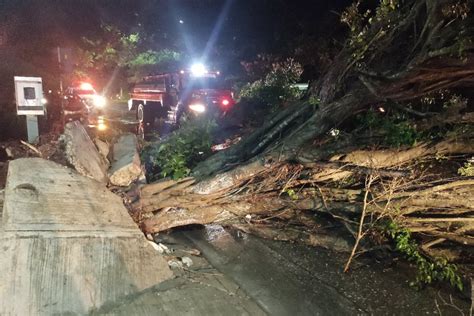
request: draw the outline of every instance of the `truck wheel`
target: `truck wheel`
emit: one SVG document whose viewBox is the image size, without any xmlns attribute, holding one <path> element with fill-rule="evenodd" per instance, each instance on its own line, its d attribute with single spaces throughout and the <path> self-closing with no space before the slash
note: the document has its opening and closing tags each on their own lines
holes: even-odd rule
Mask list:
<svg viewBox="0 0 474 316">
<path fill-rule="evenodd" d="M 144 111 L 144 106 L 143 104 L 139 104 L 137 108 L 137 112 L 136 116 L 138 121 L 140 122 L 138 123 L 143 123 L 144 121 L 145 114 Z"/>
<path fill-rule="evenodd" d="M 150 104 L 146 106 L 142 104 L 139 104 L 137 108 L 137 119 L 139 123 L 143 123 L 146 127 L 147 126 L 153 127 L 157 115 L 156 111 L 152 105 L 153 104 Z"/>
</svg>

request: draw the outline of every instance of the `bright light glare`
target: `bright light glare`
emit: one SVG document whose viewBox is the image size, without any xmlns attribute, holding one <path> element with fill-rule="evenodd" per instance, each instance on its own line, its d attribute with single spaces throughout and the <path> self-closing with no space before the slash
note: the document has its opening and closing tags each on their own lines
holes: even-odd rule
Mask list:
<svg viewBox="0 0 474 316">
<path fill-rule="evenodd" d="M 223 99 L 222 101 L 222 105 L 226 106 L 229 105 L 230 101 L 227 99 Z"/>
<path fill-rule="evenodd" d="M 93 90 L 93 86 L 90 83 L 84 82 L 82 84 L 81 82 L 80 89 L 83 90 Z"/>
<path fill-rule="evenodd" d="M 106 98 L 102 96 L 99 95 L 95 95 L 93 98 L 93 102 L 94 106 L 101 108 L 105 106 L 106 104 Z"/>
<path fill-rule="evenodd" d="M 103 116 L 99 116 L 97 122 L 97 129 L 101 131 L 105 130 L 107 127 L 105 123 L 104 118 Z"/>
<path fill-rule="evenodd" d="M 106 129 L 107 127 L 105 123 L 103 122 L 99 123 L 98 124 L 97 129 L 101 131 L 107 130 Z"/>
<path fill-rule="evenodd" d="M 184 21 L 180 19 L 179 22 L 181 24 L 185 23 L 184 22 Z"/>
<path fill-rule="evenodd" d="M 378 110 L 383 113 L 385 112 L 385 109 L 383 107 L 379 107 Z"/>
<path fill-rule="evenodd" d="M 199 103 L 195 104 L 190 104 L 189 107 L 192 111 L 199 113 L 201 113 L 205 112 L 206 109 L 204 105 Z"/>
<path fill-rule="evenodd" d="M 47 104 L 47 99 L 43 97 L 41 100 L 41 104 L 43 105 Z"/>
<path fill-rule="evenodd" d="M 192 74 L 196 76 L 201 76 L 207 73 L 206 67 L 201 63 L 195 63 L 197 64 L 192 65 L 191 70 Z"/>
</svg>

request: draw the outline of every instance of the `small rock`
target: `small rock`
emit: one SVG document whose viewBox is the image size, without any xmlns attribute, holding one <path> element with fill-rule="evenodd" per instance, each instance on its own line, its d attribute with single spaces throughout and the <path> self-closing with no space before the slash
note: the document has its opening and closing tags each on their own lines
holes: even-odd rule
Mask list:
<svg viewBox="0 0 474 316">
<path fill-rule="evenodd" d="M 11 148 L 7 147 L 5 148 L 5 152 L 8 158 L 12 158 L 10 159 L 14 158 L 14 156 Z"/>
<path fill-rule="evenodd" d="M 137 149 L 138 142 L 136 136 L 132 134 L 126 134 L 121 136 L 117 142 L 113 147 L 113 154 L 114 160 L 111 167 L 110 173 L 110 181 L 113 185 L 120 186 L 128 186 L 139 178 L 142 173 L 140 158 Z"/>
<path fill-rule="evenodd" d="M 176 259 L 173 259 L 168 261 L 168 266 L 173 269 L 182 269 L 183 267 L 183 263 L 180 261 Z"/>
<path fill-rule="evenodd" d="M 106 160 L 108 156 L 110 151 L 109 146 L 107 143 L 95 137 L 94 142 L 100 154 L 101 154 Z"/>
<path fill-rule="evenodd" d="M 154 242 L 152 241 L 154 241 L 153 235 L 148 233 L 145 235 L 147 240 L 150 241 Z"/>
<path fill-rule="evenodd" d="M 184 256 L 186 257 L 182 257 L 181 260 L 184 266 L 185 265 L 187 267 L 189 267 L 193 265 L 193 262 L 191 258 Z"/>
<path fill-rule="evenodd" d="M 183 251 L 191 255 L 196 256 L 200 256 L 201 254 L 201 252 L 197 249 L 192 249 L 188 250 L 185 250 Z"/>
<path fill-rule="evenodd" d="M 160 253 L 163 254 L 163 253 L 167 254 L 171 253 L 170 249 L 165 245 L 161 243 L 158 243 L 158 244 L 152 241 L 149 241 L 149 242 L 155 250 L 156 250 Z"/>
</svg>

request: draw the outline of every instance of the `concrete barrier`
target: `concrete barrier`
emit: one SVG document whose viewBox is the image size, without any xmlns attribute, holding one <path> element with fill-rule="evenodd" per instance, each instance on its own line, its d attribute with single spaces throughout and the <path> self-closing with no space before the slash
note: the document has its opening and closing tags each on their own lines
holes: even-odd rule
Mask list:
<svg viewBox="0 0 474 316">
<path fill-rule="evenodd" d="M 73 170 L 50 161 L 38 158 L 24 158 L 10 162 L 5 193 L 3 224 L 0 230 L 0 279 L 0 315 L 83 315 L 109 304 L 119 306 L 128 297 L 136 295 L 172 277 L 172 273 L 163 257 L 148 243 L 129 215 L 120 198 L 107 190 L 104 184 L 80 175 Z"/>
<path fill-rule="evenodd" d="M 120 137 L 113 147 L 113 159 L 109 173 L 110 184 L 119 186 L 127 186 L 139 178 L 142 172 L 141 167 L 140 158 L 137 149 L 138 142 L 136 136 L 132 134 L 125 134 Z"/>
<path fill-rule="evenodd" d="M 108 165 L 107 161 L 101 155 L 80 122 L 75 121 L 66 124 L 62 140 L 65 145 L 65 153 L 67 161 L 81 174 L 94 179 L 100 182 L 107 183 L 108 181 L 107 173 Z"/>
</svg>

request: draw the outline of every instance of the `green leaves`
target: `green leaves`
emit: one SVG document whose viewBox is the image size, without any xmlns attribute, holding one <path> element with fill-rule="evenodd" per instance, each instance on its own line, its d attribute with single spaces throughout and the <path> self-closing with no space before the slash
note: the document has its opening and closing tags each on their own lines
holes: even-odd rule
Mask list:
<svg viewBox="0 0 474 316">
<path fill-rule="evenodd" d="M 212 131 L 215 127 L 215 122 L 204 119 L 190 121 L 174 133 L 163 142 L 156 144 L 150 144 L 144 150 L 142 156 L 150 156 L 154 169 L 159 172 L 151 177 L 154 178 L 171 177 L 176 180 L 188 176 L 192 168 L 199 162 L 205 159 L 211 155 L 211 148 L 212 142 L 211 135 Z"/>
<path fill-rule="evenodd" d="M 462 176 L 474 176 L 474 163 L 470 162 L 466 162 L 462 168 L 461 166 L 458 170 L 458 174 Z"/>
<path fill-rule="evenodd" d="M 291 58 L 289 58 L 281 62 L 276 62 L 272 64 L 272 68 L 263 78 L 247 84 L 240 90 L 240 97 L 266 106 L 277 106 L 286 101 L 297 99 L 302 95 L 297 88 L 292 87 L 291 84 L 296 83 L 299 79 L 302 73 L 302 66 Z"/>
<path fill-rule="evenodd" d="M 144 52 L 139 53 L 134 59 L 130 60 L 128 64 L 131 66 L 137 66 L 154 65 L 163 63 L 176 62 L 182 58 L 182 54 L 178 52 L 172 50 L 166 49 L 158 51 L 148 50 Z"/>
<path fill-rule="evenodd" d="M 364 128 L 367 128 L 371 130 L 376 130 L 382 133 L 383 137 L 383 144 L 393 147 L 408 146 L 413 146 L 420 140 L 421 136 L 416 130 L 411 123 L 407 121 L 405 117 L 397 114 L 393 116 L 384 115 L 380 115 L 373 110 L 369 110 L 365 114 L 358 117 L 359 124 Z"/>
<path fill-rule="evenodd" d="M 93 39 L 87 38 L 82 38 L 82 48 L 79 53 L 78 68 L 75 75 L 85 76 L 89 73 L 99 73 L 108 80 L 112 72 L 116 72 L 117 67 L 127 71 L 129 76 L 135 76 L 139 77 L 144 73 L 154 72 L 154 70 L 148 68 L 157 67 L 166 68 L 172 65 L 176 64 L 184 58 L 182 54 L 176 51 L 168 49 L 164 49 L 156 51 L 149 48 L 153 46 L 147 40 L 145 33 L 142 31 L 129 33 L 123 32 L 113 25 L 104 24 L 101 27 L 102 32 L 97 32 L 97 37 Z"/>
<path fill-rule="evenodd" d="M 430 284 L 437 281 L 445 281 L 449 282 L 451 286 L 463 291 L 463 284 L 460 276 L 457 272 L 457 268 L 454 264 L 449 264 L 445 258 L 435 258 L 431 260 L 422 255 L 419 251 L 416 242 L 412 239 L 410 231 L 406 228 L 401 227 L 391 220 L 386 226 L 384 230 L 387 235 L 395 242 L 396 249 L 406 257 L 410 261 L 416 263 L 418 272 L 415 281 L 411 282 L 410 285 L 420 289 L 424 285 Z"/>
<path fill-rule="evenodd" d="M 415 129 L 406 121 L 398 123 L 394 123 L 393 121 L 387 120 L 384 123 L 383 129 L 386 131 L 385 142 L 388 145 L 392 146 L 399 147 L 403 145 L 407 145 L 411 146 L 415 145 L 419 137 L 419 136 Z"/>
</svg>

